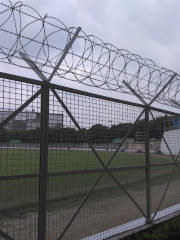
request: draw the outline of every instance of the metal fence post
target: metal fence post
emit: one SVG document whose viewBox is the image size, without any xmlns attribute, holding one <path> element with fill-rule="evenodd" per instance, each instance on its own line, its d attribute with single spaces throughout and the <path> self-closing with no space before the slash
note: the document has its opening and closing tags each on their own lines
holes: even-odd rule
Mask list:
<svg viewBox="0 0 180 240">
<path fill-rule="evenodd" d="M 151 210 L 150 193 L 150 156 L 149 139 L 150 139 L 149 132 L 150 131 L 149 124 L 149 105 L 146 105 L 145 114 L 145 139 L 146 159 L 146 196 L 147 202 L 146 200 L 147 214 L 147 223 L 149 224 L 151 221 Z"/>
<path fill-rule="evenodd" d="M 43 80 L 43 92 L 41 96 L 41 132 L 40 159 L 40 167 L 39 192 L 39 220 L 38 239 L 41 240 L 45 240 L 46 230 L 46 215 L 47 195 L 47 174 L 48 154 L 48 135 L 49 115 L 49 89 L 47 81 Z"/>
</svg>

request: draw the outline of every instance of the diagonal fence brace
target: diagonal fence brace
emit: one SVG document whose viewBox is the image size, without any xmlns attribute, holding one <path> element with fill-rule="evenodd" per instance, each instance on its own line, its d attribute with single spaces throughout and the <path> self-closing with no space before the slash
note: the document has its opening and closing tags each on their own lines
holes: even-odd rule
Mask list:
<svg viewBox="0 0 180 240">
<path fill-rule="evenodd" d="M 161 131 L 159 129 L 160 134 L 164 141 L 167 147 L 172 158 L 174 162 L 174 163 L 180 172 L 180 169 L 177 163 L 176 164 L 176 160 L 175 160 L 173 155 L 167 143 L 167 142 L 164 137 Z M 153 119 L 155 120 L 154 116 L 151 111 L 150 109 L 150 113 Z"/>
<path fill-rule="evenodd" d="M 123 81 L 123 82 L 126 86 L 146 107 L 145 116 L 146 114 L 145 120 L 146 118 L 146 166 L 147 164 L 146 173 L 146 182 L 147 190 L 146 188 L 147 200 L 147 223 L 151 223 L 151 213 L 150 194 L 150 159 L 149 142 L 149 113 L 150 109 L 149 108 L 150 106 L 160 95 L 172 81 L 175 77 L 176 77 L 177 73 L 174 73 L 172 77 L 170 79 L 162 88 L 156 95 L 149 103 L 149 105 L 126 81 Z"/>
<path fill-rule="evenodd" d="M 172 81 L 175 77 L 176 77 L 177 73 L 174 73 L 172 77 L 170 79 L 162 88 L 156 95 L 149 103 L 149 104 L 132 88 L 129 83 L 127 83 L 124 79 L 123 82 L 130 91 L 145 105 L 149 105 L 150 106 L 159 96 L 164 90 Z"/>
<path fill-rule="evenodd" d="M 53 92 L 59 102 L 65 110 L 75 125 L 78 129 L 83 135 L 85 139 L 91 148 L 97 158 L 100 162 L 104 169 L 104 171 L 100 174 L 98 178 L 89 191 L 79 207 L 69 222 L 66 227 L 63 231 L 58 239 L 58 240 L 61 239 L 70 226 L 73 221 L 89 197 L 91 192 L 92 192 L 95 187 L 101 178 L 104 172 L 107 172 L 110 176 L 116 183 L 126 194 L 136 206 L 145 218 L 146 218 L 146 216 L 142 210 L 136 202 L 132 197 L 122 185 L 115 177 L 107 168 L 104 164 L 94 148 L 90 142 L 87 138 L 82 130 L 70 112 L 64 103 L 53 88 L 51 87 L 50 87 L 52 92 Z M 138 118 L 138 119 L 140 118 L 144 111 L 144 109 Z M 109 163 L 110 165 L 110 162 Z"/>
<path fill-rule="evenodd" d="M 100 180 L 102 176 L 104 173 L 103 171 L 98 177 L 89 191 L 85 197 L 76 211 L 73 216 L 68 223 L 60 235 L 57 240 L 63 239 L 62 238 L 67 231 L 70 226 L 76 217 L 83 206 L 89 197 L 96 186 Z"/>
<path fill-rule="evenodd" d="M 171 174 L 167 183 L 167 185 L 165 189 L 164 193 L 158 207 L 151 220 L 152 221 L 153 221 L 155 217 L 157 214 L 157 213 L 159 210 L 163 201 L 167 191 L 172 178 L 175 167 L 175 165 L 174 163 Z M 180 152 L 180 149 L 176 158 L 176 162 L 177 162 Z"/>
<path fill-rule="evenodd" d="M 41 89 L 39 90 L 30 98 L 22 105 L 9 116 L 3 121 L 0 123 L 0 129 L 3 128 L 4 124 L 5 125 L 11 120 L 19 113 L 25 108 L 35 99 L 44 91 Z"/>
<path fill-rule="evenodd" d="M 143 110 L 134 123 L 130 128 L 126 134 L 122 141 L 119 145 L 116 150 L 111 157 L 106 165 L 106 167 L 108 167 L 114 158 L 121 147 L 127 138 L 129 134 L 132 130 L 134 127 L 136 123 L 136 121 L 137 123 L 143 114 L 144 114 L 145 110 Z"/>
<path fill-rule="evenodd" d="M 175 166 L 177 167 L 180 172 L 180 169 L 177 163 L 177 160 L 180 153 L 180 150 L 177 156 L 176 160 L 175 160 L 173 155 L 167 143 L 167 142 L 164 137 L 161 131 L 160 130 L 161 137 L 162 137 L 171 156 L 173 161 L 174 161 L 174 165 L 170 176 L 169 179 L 168 183 L 167 184 L 166 188 L 161 200 L 159 205 L 151 220 L 152 220 L 152 222 L 155 217 L 162 203 L 167 191 L 169 185 L 171 180 L 172 176 Z M 153 119 L 155 120 L 153 113 L 152 113 L 150 109 L 150 113 Z"/>
<path fill-rule="evenodd" d="M 147 105 L 146 101 L 132 88 L 124 79 L 123 82 L 126 86 L 129 90 L 130 89 L 133 94 L 145 105 Z"/>
<path fill-rule="evenodd" d="M 97 183 L 100 179 L 104 172 L 107 172 L 113 179 L 117 184 L 127 195 L 137 207 L 145 218 L 146 218 L 145 214 L 136 202 L 126 190 L 115 177 L 107 168 L 104 164 L 94 148 L 87 138 L 86 139 L 87 143 L 88 143 L 92 150 L 95 155 L 101 164 L 103 166 L 104 170 L 100 175 L 100 177 L 96 180 L 98 180 L 94 186 L 93 184 L 93 190 Z M 48 80 L 41 72 L 37 66 L 33 63 L 32 67 L 31 64 L 32 62 L 29 57 L 27 63 L 30 67 L 31 67 L 42 80 L 46 80 L 49 83 L 52 78 L 63 60 L 62 57 L 64 58 L 71 46 L 67 46 L 66 50 L 60 60 L 49 78 Z M 78 207 L 77 214 L 75 212 L 76 216 L 80 210 L 84 204 L 86 200 L 89 196 L 90 195 L 88 192 L 87 196 L 80 206 L 80 209 Z M 112 158 L 109 160 L 108 165 L 110 164 L 110 163 L 113 159 L 121 146 L 120 144 Z M 74 37 L 72 38 L 73 42 L 81 29 L 79 27 L 76 32 Z M 67 230 L 71 224 L 71 223 L 67 226 L 67 228 L 64 233 L 61 234 L 65 235 L 64 234 Z M 75 218 L 74 215 L 70 222 L 72 222 Z M 74 124 L 78 127 L 79 126 L 76 121 L 76 124 Z M 81 127 L 77 128 L 81 131 Z M 144 111 L 140 114 L 141 115 L 142 115 Z M 126 138 L 125 136 L 124 140 L 124 142 Z M 52 91 L 55 89 L 51 89 Z M 91 188 L 90 193 L 92 190 Z M 59 98 L 58 94 L 56 97 L 58 96 Z M 23 56 L 22 53 L 21 55 Z M 69 113 L 71 114 L 70 111 Z M 138 120 L 140 117 L 139 115 L 139 117 Z M 55 94 L 56 92 L 53 94 Z"/>
<path fill-rule="evenodd" d="M 71 113 L 68 109 L 64 103 L 53 88 L 50 87 L 51 90 L 57 99 L 59 103 L 60 103 L 67 113 L 75 125 L 81 133 L 83 136 L 85 140 L 88 144 L 95 155 L 96 157 L 99 161 L 104 169 L 106 169 L 105 165 L 96 151 L 91 143 L 82 130 L 79 125 L 74 118 Z"/>
<path fill-rule="evenodd" d="M 7 234 L 1 230 L 0 231 L 0 237 L 1 235 L 4 239 L 9 240 L 13 240 L 15 239 L 11 237 Z"/>
</svg>

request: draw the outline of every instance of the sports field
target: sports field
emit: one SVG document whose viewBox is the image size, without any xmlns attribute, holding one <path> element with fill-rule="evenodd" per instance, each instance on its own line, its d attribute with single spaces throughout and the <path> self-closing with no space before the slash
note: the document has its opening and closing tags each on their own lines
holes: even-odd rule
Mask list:
<svg viewBox="0 0 180 240">
<path fill-rule="evenodd" d="M 103 168 L 92 151 L 82 150 L 72 150 L 70 151 L 62 149 L 49 149 L 48 160 L 48 172 L 56 172 L 78 170 Z M 69 174 L 62 176 L 48 177 L 48 195 L 51 200 L 59 198 L 63 201 L 62 197 L 73 196 L 80 196 L 84 195 L 96 180 L 100 173 L 90 173 L 86 174 Z M 1 162 L 0 166 L 1 170 L 1 175 L 6 175 L 26 174 L 39 173 L 40 155 L 40 151 L 37 149 L 1 149 Z M 24 178 L 24 179 L 1 181 L 2 201 L 6 203 L 8 198 L 9 205 L 14 204 L 24 199 L 31 201 L 37 199 L 38 194 L 39 178 Z M 146 177 L 146 168 L 142 169 L 129 169 L 112 171 L 115 177 L 128 189 L 141 190 L 145 187 Z M 111 168 L 130 166 L 132 167 L 146 164 L 145 159 L 145 153 L 139 153 L 118 152 L 117 154 L 109 166 Z M 151 167 L 151 184 L 154 186 L 165 184 L 168 180 L 173 166 L 165 165 L 166 166 Z M 110 176 L 106 173 L 104 173 L 100 183 L 95 190 L 98 196 L 102 189 L 103 192 L 106 188 L 107 195 L 112 196 L 114 189 L 118 188 L 115 182 L 111 180 Z M 151 154 L 150 158 L 151 160 L 151 164 L 155 164 L 172 163 L 173 161 L 170 155 L 165 155 Z M 104 163 L 106 164 L 114 152 L 108 151 L 96 151 Z M 173 176 L 173 180 L 179 177 L 177 168 L 176 167 Z"/>
<path fill-rule="evenodd" d="M 84 230 L 80 231 L 77 227 L 77 232 L 82 232 L 82 236 L 88 232 L 88 226 L 83 220 L 87 214 L 92 214 L 92 219 L 90 219 L 93 231 L 89 235 L 103 231 L 110 228 L 133 220 L 142 217 L 139 211 L 123 191 L 107 173 L 104 173 L 102 177 L 92 192 L 87 202 L 83 207 L 83 210 L 78 219 L 82 222 L 78 226 L 84 225 Z M 94 183 L 100 174 L 100 172 L 93 173 L 73 174 L 67 172 L 67 175 L 59 176 L 49 176 L 47 190 L 47 216 L 49 223 L 48 227 L 51 240 L 52 232 L 57 237 L 61 229 L 54 230 L 53 221 L 58 221 L 63 231 L 63 229 Z M 13 219 L 13 224 L 20 221 L 29 228 L 36 225 L 33 219 L 38 219 L 37 215 L 39 203 L 39 177 L 27 178 L 0 181 L 1 200 L 0 213 L 4 226 L 4 230 L 10 227 L 10 221 L 6 219 Z M 90 169 L 98 169 L 103 168 L 91 150 L 81 150 L 49 149 L 48 158 L 48 173 L 55 172 Z M 1 175 L 10 175 L 35 173 L 39 173 L 39 167 L 40 151 L 37 149 L 1 149 Z M 146 213 L 146 168 L 137 169 L 125 169 L 111 171 L 116 178 L 135 200 Z M 155 166 L 151 167 L 151 193 L 152 213 L 156 210 L 160 201 L 171 173 L 173 166 L 169 165 L 163 166 Z M 108 168 L 125 167 L 129 167 L 145 165 L 145 153 L 118 152 Z M 171 206 L 179 202 L 177 196 L 177 191 L 176 187 L 179 183 L 180 177 L 179 170 L 175 167 L 170 186 L 170 191 L 165 199 L 165 203 L 163 207 Z M 151 154 L 150 159 L 152 164 L 156 164 L 173 163 L 171 156 L 158 154 Z M 102 151 L 96 151 L 105 165 L 113 154 L 113 151 Z M 68 233 L 66 239 L 70 239 L 74 233 L 74 229 Z"/>
<path fill-rule="evenodd" d="M 92 151 L 88 150 L 75 150 L 71 149 L 70 151 L 62 149 L 49 149 L 48 158 L 48 172 L 52 172 L 72 170 L 93 169 L 102 167 L 100 163 Z M 39 173 L 40 155 L 40 149 L 6 149 L 1 149 L 1 165 L 0 163 L 1 171 L 1 176 L 4 175 L 26 174 L 33 173 Z M 118 152 L 112 161 L 109 167 L 118 167 L 133 166 L 146 165 L 145 154 L 143 153 Z M 169 155 L 151 154 L 150 157 L 151 164 L 173 163 L 172 157 Z M 97 151 L 97 152 L 104 164 L 107 164 L 114 152 L 112 151 Z M 180 156 L 178 160 L 179 162 Z"/>
</svg>

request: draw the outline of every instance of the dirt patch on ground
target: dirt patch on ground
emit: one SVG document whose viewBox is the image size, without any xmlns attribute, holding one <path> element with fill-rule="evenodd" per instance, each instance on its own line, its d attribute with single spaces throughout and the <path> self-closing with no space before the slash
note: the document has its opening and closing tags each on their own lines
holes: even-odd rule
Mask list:
<svg viewBox="0 0 180 240">
<path fill-rule="evenodd" d="M 107 230 L 131 221 L 142 217 L 142 215 L 132 202 L 125 194 L 122 194 L 118 197 L 104 199 L 100 196 L 99 200 L 89 201 L 85 204 L 75 219 L 62 239 L 65 240 L 78 240 Z M 37 239 L 38 233 L 38 213 L 28 213 L 25 217 L 19 218 L 13 218 L 2 219 L 1 224 L 1 230 L 7 233 L 16 240 L 33 240 Z M 47 224 L 46 239 L 51 240 L 57 239 L 72 217 L 80 203 L 77 203 L 73 206 L 64 208 L 62 207 L 52 211 L 47 211 Z M 169 188 L 165 198 L 161 209 L 177 204 L 180 198 L 180 194 L 176 187 L 179 185 L 179 181 L 175 181 Z M 156 186 L 151 189 L 152 199 L 151 203 L 152 211 L 155 211 L 160 201 L 166 185 L 162 185 L 160 186 Z M 130 193 L 144 212 L 146 212 L 146 198 L 145 191 L 131 191 Z M 4 239 L 0 237 L 1 240 Z"/>
</svg>

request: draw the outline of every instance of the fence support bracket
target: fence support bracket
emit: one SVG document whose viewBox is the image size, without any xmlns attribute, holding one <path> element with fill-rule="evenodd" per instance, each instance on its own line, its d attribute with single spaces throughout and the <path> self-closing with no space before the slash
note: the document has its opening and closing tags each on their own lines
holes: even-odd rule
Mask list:
<svg viewBox="0 0 180 240">
<path fill-rule="evenodd" d="M 49 77 L 47 81 L 50 82 L 55 74 L 59 67 L 63 61 L 68 52 L 75 40 L 81 30 L 81 29 L 82 28 L 78 27 L 74 35 L 66 47 L 63 54 L 62 55 L 59 61 L 55 67 L 53 71 Z"/>
<path fill-rule="evenodd" d="M 45 80 L 49 83 L 52 79 L 59 67 L 63 61 L 68 52 L 75 40 L 81 30 L 81 29 L 82 28 L 78 27 L 75 33 L 72 38 L 67 45 L 64 50 L 64 52 L 61 57 L 59 61 L 50 75 L 49 78 L 46 77 L 38 67 L 30 58 L 30 57 L 23 53 L 24 52 L 19 52 L 19 54 L 22 58 L 31 68 L 40 78 L 41 80 Z"/>
<path fill-rule="evenodd" d="M 175 77 L 176 77 L 177 73 L 174 73 L 172 77 L 170 79 L 163 87 L 156 95 L 150 102 L 149 105 L 151 105 L 159 96 L 164 90 L 172 81 Z"/>
<path fill-rule="evenodd" d="M 180 104 L 174 100 L 171 100 L 171 102 L 173 102 L 176 106 L 176 107 L 180 108 Z"/>
<path fill-rule="evenodd" d="M 147 102 L 134 90 L 124 79 L 123 82 L 126 86 L 129 90 L 130 88 L 130 90 L 141 102 L 145 105 L 147 105 Z"/>
</svg>

